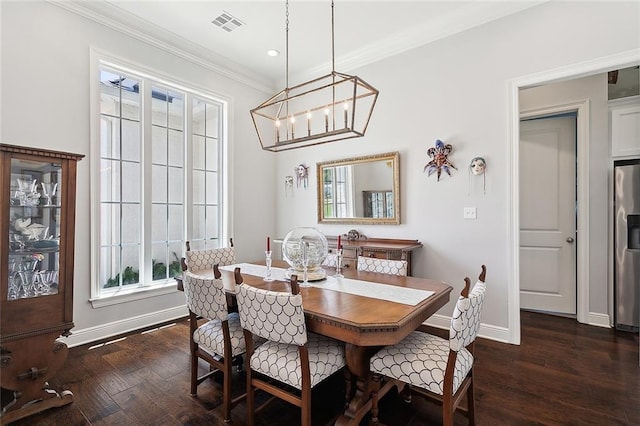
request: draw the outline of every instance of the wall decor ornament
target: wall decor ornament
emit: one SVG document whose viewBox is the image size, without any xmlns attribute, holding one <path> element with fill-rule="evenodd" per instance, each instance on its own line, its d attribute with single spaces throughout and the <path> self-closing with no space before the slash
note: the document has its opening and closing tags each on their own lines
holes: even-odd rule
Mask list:
<svg viewBox="0 0 640 426">
<path fill-rule="evenodd" d="M 303 185 L 304 189 L 308 189 L 308 166 L 303 163 L 302 163 L 295 167 L 296 181 L 296 185 L 299 189 L 301 184 Z"/>
<path fill-rule="evenodd" d="M 289 175 L 287 175 L 284 180 L 285 192 L 285 196 L 288 196 L 290 192 L 291 194 L 293 193 L 292 188 L 293 190 L 293 176 Z"/>
<path fill-rule="evenodd" d="M 469 165 L 469 189 L 471 186 L 471 176 L 482 176 L 483 182 L 483 194 L 487 195 L 486 194 L 486 160 L 482 157 L 474 157 L 471 161 Z"/>
<path fill-rule="evenodd" d="M 435 143 L 435 147 L 427 149 L 427 155 L 432 159 L 425 166 L 423 172 L 427 172 L 428 176 L 430 176 L 435 172 L 437 177 L 437 181 L 439 181 L 443 169 L 451 177 L 451 169 L 458 169 L 448 160 L 448 155 L 452 152 L 453 148 L 451 144 L 444 144 L 439 138 Z"/>
</svg>

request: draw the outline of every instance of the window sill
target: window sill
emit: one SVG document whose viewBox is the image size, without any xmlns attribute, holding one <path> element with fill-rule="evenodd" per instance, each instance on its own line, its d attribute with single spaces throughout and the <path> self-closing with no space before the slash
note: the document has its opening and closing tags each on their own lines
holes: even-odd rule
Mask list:
<svg viewBox="0 0 640 426">
<path fill-rule="evenodd" d="M 134 289 L 121 290 L 117 292 L 107 295 L 101 297 L 93 298 L 89 300 L 93 308 L 97 308 L 129 302 L 174 293 L 178 291 L 175 279 L 169 279 L 165 284 L 142 287 L 137 287 Z"/>
</svg>

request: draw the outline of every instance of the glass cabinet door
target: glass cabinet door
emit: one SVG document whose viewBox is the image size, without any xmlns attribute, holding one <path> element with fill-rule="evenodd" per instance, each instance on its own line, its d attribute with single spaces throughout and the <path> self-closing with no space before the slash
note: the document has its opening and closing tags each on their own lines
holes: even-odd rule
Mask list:
<svg viewBox="0 0 640 426">
<path fill-rule="evenodd" d="M 61 206 L 60 199 L 62 179 L 62 164 L 54 161 L 50 162 L 29 160 L 18 158 L 11 158 L 11 174 L 9 212 L 8 287 L 6 301 L 48 296 L 58 293 L 60 262 Z"/>
</svg>

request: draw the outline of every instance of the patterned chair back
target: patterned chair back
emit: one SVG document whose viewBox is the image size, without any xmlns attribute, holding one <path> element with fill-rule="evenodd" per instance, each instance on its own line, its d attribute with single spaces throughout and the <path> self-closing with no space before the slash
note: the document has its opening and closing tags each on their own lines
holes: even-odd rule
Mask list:
<svg viewBox="0 0 640 426">
<path fill-rule="evenodd" d="M 478 333 L 480 326 L 480 318 L 485 295 L 486 286 L 484 282 L 479 280 L 474 286 L 468 297 L 461 295 L 458 299 L 452 315 L 450 330 L 450 349 L 457 352 L 471 344 L 475 339 Z M 466 277 L 467 285 L 471 282 Z"/>
<path fill-rule="evenodd" d="M 245 284 L 236 285 L 236 292 L 241 326 L 252 333 L 270 341 L 301 346 L 307 344 L 307 334 L 301 294 L 294 295 L 286 292 L 278 292 L 255 288 Z"/>
<path fill-rule="evenodd" d="M 337 254 L 333 253 L 328 253 L 326 257 L 322 263 L 322 266 L 331 267 L 337 268 Z"/>
<path fill-rule="evenodd" d="M 188 250 L 185 254 L 187 266 L 189 271 L 197 271 L 205 269 L 211 269 L 215 263 L 221 266 L 236 264 L 235 247 L 224 247 L 224 248 L 193 250 Z"/>
<path fill-rule="evenodd" d="M 189 310 L 195 314 L 204 318 L 211 319 L 226 320 L 228 316 L 227 311 L 227 302 L 223 283 L 221 279 L 208 279 L 195 275 L 189 271 L 185 271 L 183 277 L 184 290 Z"/>
<path fill-rule="evenodd" d="M 364 271 L 382 273 L 401 276 L 407 276 L 408 265 L 406 260 L 396 260 L 380 259 L 361 256 L 358 256 L 357 270 Z"/>
</svg>

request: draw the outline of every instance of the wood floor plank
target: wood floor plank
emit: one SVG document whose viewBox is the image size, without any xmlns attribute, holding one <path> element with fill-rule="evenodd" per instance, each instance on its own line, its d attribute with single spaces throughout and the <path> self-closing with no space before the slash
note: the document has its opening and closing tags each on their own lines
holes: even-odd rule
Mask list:
<svg viewBox="0 0 640 426">
<path fill-rule="evenodd" d="M 637 335 L 581 324 L 572 319 L 522 311 L 522 345 L 511 345 L 479 338 L 476 343 L 476 361 L 474 369 L 476 384 L 476 424 L 481 425 L 640 425 L 640 372 Z M 211 378 L 199 385 L 197 397 L 190 397 L 189 370 L 188 320 L 181 320 L 172 325 L 143 333 L 130 333 L 125 339 L 89 350 L 90 345 L 70 349 L 67 364 L 51 382 L 53 388 L 71 390 L 75 396 L 74 402 L 67 406 L 49 410 L 19 421 L 13 425 L 79 426 L 92 425 L 223 425 L 221 384 Z M 439 425 L 441 417 L 439 406 L 416 397 L 408 405 L 392 391 L 380 403 L 380 420 L 388 426 L 412 426 Z M 330 425 L 343 408 L 344 383 L 340 374 L 315 388 L 313 396 L 313 425 Z M 278 400 L 259 415 L 256 421 L 259 426 L 286 426 L 299 424 L 300 409 Z M 244 403 L 232 409 L 232 425 L 243 425 L 246 413 Z M 233 377 L 234 395 L 244 392 L 244 374 L 236 372 Z M 456 413 L 455 425 L 466 425 L 465 417 Z M 198 368 L 201 374 L 209 370 L 201 360 Z M 448 330 L 434 330 L 435 334 L 446 337 Z M 368 416 L 361 425 L 368 424 Z"/>
</svg>

